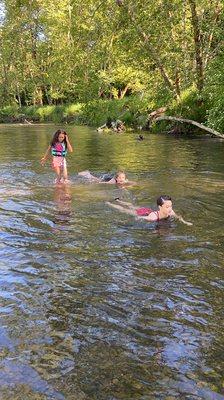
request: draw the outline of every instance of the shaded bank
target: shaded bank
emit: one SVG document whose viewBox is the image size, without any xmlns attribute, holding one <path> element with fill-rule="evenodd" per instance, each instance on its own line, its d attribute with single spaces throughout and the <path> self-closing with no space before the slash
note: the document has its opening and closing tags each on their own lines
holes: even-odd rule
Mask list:
<svg viewBox="0 0 224 400">
<path fill-rule="evenodd" d="M 216 131 L 214 124 L 208 124 L 209 113 L 208 109 L 209 105 L 205 99 L 198 98 L 197 93 L 193 90 L 185 92 L 185 96 L 178 102 L 174 102 L 156 101 L 149 97 L 130 96 L 123 99 L 104 100 L 100 99 L 85 103 L 44 106 L 32 106 L 19 108 L 17 105 L 0 108 L 0 123 L 23 123 L 27 124 L 44 123 L 49 123 L 79 125 L 86 125 L 94 127 L 98 127 L 105 126 L 109 120 L 114 121 L 120 120 L 128 128 L 158 132 L 166 132 L 178 134 L 187 134 L 198 131 L 198 127 L 206 130 L 212 134 L 211 130 Z M 182 122 L 192 121 L 187 125 Z M 160 123 L 153 123 L 160 120 Z M 162 116 L 166 118 L 156 118 Z"/>
</svg>

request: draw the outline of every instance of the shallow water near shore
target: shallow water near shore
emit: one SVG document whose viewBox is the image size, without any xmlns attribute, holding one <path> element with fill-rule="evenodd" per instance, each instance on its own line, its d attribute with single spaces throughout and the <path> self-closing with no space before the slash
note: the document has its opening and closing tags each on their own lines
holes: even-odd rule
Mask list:
<svg viewBox="0 0 224 400">
<path fill-rule="evenodd" d="M 223 141 L 204 137 L 186 138 L 144 134 L 144 141 L 137 141 L 138 133 L 114 134 L 100 134 L 87 127 L 65 127 L 75 151 L 67 157 L 71 185 L 54 186 L 54 174 L 49 163 L 43 168 L 39 161 L 57 127 L 52 125 L 40 126 L 0 126 L 1 143 L 0 230 L 0 399 L 120 400 L 179 399 L 224 399 L 223 356 L 224 339 L 223 306 L 224 302 L 223 221 L 224 193 Z M 156 207 L 155 200 L 160 194 L 168 194 L 172 197 L 175 211 L 194 224 L 190 227 L 175 221 L 148 224 L 108 207 L 105 203 L 117 197 L 138 205 Z M 97 176 L 122 169 L 137 185 L 123 189 L 111 185 L 91 183 L 77 176 L 78 172 L 87 169 Z"/>
</svg>

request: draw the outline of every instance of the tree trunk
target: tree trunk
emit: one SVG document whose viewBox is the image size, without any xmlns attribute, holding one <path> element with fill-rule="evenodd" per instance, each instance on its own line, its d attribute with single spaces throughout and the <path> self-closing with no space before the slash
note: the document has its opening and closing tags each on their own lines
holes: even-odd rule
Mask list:
<svg viewBox="0 0 224 400">
<path fill-rule="evenodd" d="M 176 69 L 175 78 L 175 84 L 176 92 L 178 96 L 179 98 L 181 93 L 180 88 L 180 74 L 178 69 Z"/>
<path fill-rule="evenodd" d="M 22 106 L 21 98 L 18 83 L 16 88 L 17 90 L 17 98 L 20 109 Z"/>
<path fill-rule="evenodd" d="M 179 94 L 177 90 L 176 89 L 175 83 L 169 76 L 162 62 L 157 54 L 157 50 L 150 43 L 148 35 L 144 32 L 138 24 L 135 17 L 133 12 L 132 11 L 129 7 L 124 5 L 123 1 L 119 1 L 119 5 L 117 0 L 117 3 L 119 6 L 124 7 L 129 17 L 133 24 L 141 39 L 144 43 L 157 67 L 159 70 L 164 81 L 166 86 L 172 91 L 176 99 L 179 99 Z"/>
<path fill-rule="evenodd" d="M 162 120 L 175 121 L 183 123 L 186 123 L 197 126 L 197 127 L 206 131 L 213 135 L 214 135 L 220 138 L 224 139 L 224 134 L 222 134 L 214 130 L 199 123 L 193 120 L 186 119 L 169 116 L 161 116 L 153 119 L 153 122 L 156 122 Z"/>
<path fill-rule="evenodd" d="M 207 44 L 206 48 L 204 52 L 204 69 L 206 69 L 207 65 L 208 62 L 211 56 L 211 48 L 213 41 L 213 37 L 216 25 L 220 17 L 222 9 L 220 2 L 218 0 L 215 9 L 215 13 L 213 23 L 208 37 Z"/>
<path fill-rule="evenodd" d="M 127 84 L 123 90 L 120 90 L 120 92 L 119 99 L 123 99 L 129 87 L 129 84 L 128 86 Z"/>
<path fill-rule="evenodd" d="M 199 21 L 197 13 L 195 0 L 189 0 L 189 2 L 191 10 L 191 14 L 193 30 L 194 34 L 195 54 L 196 67 L 197 83 L 197 88 L 199 92 L 200 93 L 201 93 L 203 88 L 204 82 L 204 72 L 203 68 L 202 49 L 202 44 L 200 30 L 199 25 Z"/>
</svg>

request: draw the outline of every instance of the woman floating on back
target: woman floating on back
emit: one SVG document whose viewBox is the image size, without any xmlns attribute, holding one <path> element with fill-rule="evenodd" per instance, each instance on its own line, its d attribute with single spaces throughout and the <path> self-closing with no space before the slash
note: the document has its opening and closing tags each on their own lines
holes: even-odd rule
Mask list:
<svg viewBox="0 0 224 400">
<path fill-rule="evenodd" d="M 122 212 L 135 216 L 140 219 L 144 219 L 150 222 L 157 222 L 161 220 L 166 219 L 173 217 L 184 223 L 188 225 L 194 225 L 190 222 L 186 221 L 180 216 L 175 213 L 172 207 L 172 200 L 170 196 L 164 195 L 165 196 L 160 196 L 157 200 L 158 209 L 155 211 L 150 208 L 142 207 L 135 207 L 132 203 L 124 202 L 118 199 L 116 199 L 117 204 L 109 202 L 105 203 L 110 206 Z"/>
<path fill-rule="evenodd" d="M 68 183 L 68 177 L 66 160 L 65 158 L 67 154 L 67 151 L 72 152 L 73 150 L 66 132 L 62 130 L 57 130 L 54 135 L 50 144 L 44 156 L 42 157 L 41 162 L 43 166 L 46 161 L 48 156 L 51 152 L 52 158 L 52 166 L 57 176 L 55 183 Z"/>
</svg>

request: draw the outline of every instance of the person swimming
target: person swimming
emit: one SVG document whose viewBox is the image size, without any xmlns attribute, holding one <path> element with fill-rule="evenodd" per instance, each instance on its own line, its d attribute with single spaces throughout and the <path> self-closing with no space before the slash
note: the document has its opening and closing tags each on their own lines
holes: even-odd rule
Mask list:
<svg viewBox="0 0 224 400">
<path fill-rule="evenodd" d="M 90 171 L 86 170 L 87 171 L 82 171 L 78 173 L 78 175 L 87 179 L 94 182 L 101 183 L 114 184 L 120 186 L 131 185 L 135 184 L 135 182 L 129 181 L 126 176 L 126 175 L 123 171 L 119 171 L 113 176 L 107 174 L 102 177 L 99 177 L 99 178 L 91 174 Z"/>
<path fill-rule="evenodd" d="M 158 209 L 154 210 L 150 208 L 144 207 L 136 207 L 131 203 L 122 201 L 118 199 L 115 200 L 120 204 L 115 204 L 110 202 L 106 202 L 106 204 L 122 212 L 135 216 L 139 219 L 144 219 L 149 222 L 157 222 L 161 220 L 170 218 L 172 217 L 177 219 L 187 225 L 194 225 L 190 222 L 186 221 L 179 215 L 175 213 L 172 207 L 172 201 L 171 197 L 167 195 L 162 195 L 157 200 Z"/>
<path fill-rule="evenodd" d="M 106 123 L 99 127 L 97 129 L 98 132 L 103 132 L 105 130 L 111 130 L 118 133 L 124 132 L 126 130 L 124 122 L 118 119 L 113 121 L 110 116 L 109 118 L 108 116 Z"/>
</svg>

